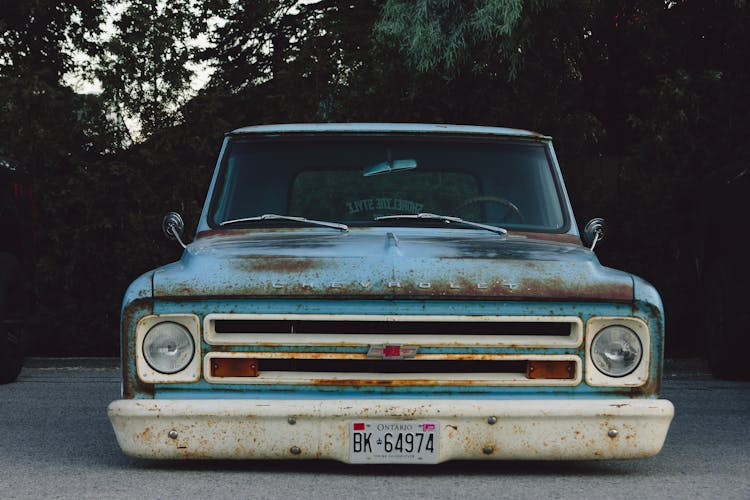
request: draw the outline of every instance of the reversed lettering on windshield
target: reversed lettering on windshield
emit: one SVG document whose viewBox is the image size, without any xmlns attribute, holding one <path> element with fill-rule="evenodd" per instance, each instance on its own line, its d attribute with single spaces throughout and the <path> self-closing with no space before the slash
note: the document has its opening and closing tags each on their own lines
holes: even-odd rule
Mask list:
<svg viewBox="0 0 750 500">
<path fill-rule="evenodd" d="M 377 210 L 390 210 L 408 213 L 420 213 L 424 205 L 415 201 L 397 198 L 369 198 L 346 202 L 346 209 L 348 214 L 353 214 Z"/>
</svg>

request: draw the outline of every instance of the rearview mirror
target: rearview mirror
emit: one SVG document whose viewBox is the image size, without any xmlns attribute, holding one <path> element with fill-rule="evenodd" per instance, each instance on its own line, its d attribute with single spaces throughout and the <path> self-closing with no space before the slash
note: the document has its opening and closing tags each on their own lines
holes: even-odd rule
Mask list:
<svg viewBox="0 0 750 500">
<path fill-rule="evenodd" d="M 164 218 L 162 224 L 163 233 L 171 240 L 177 240 L 182 247 L 186 249 L 186 244 L 181 240 L 184 232 L 184 223 L 182 218 L 178 212 L 169 212 Z"/>
<path fill-rule="evenodd" d="M 363 176 L 367 177 L 377 175 L 406 170 L 411 170 L 417 168 L 417 162 L 413 159 L 408 159 L 390 160 L 379 163 L 367 168 L 363 171 Z"/>
<path fill-rule="evenodd" d="M 590 245 L 590 249 L 593 251 L 598 242 L 604 239 L 606 232 L 606 224 L 603 218 L 594 218 L 587 223 L 584 229 L 583 239 L 586 245 Z"/>
</svg>

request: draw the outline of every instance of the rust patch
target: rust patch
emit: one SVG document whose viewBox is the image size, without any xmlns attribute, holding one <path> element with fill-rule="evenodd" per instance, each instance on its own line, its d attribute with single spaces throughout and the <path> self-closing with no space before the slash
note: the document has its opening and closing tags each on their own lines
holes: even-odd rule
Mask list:
<svg viewBox="0 0 750 500">
<path fill-rule="evenodd" d="M 210 237 L 219 236 L 238 235 L 245 234 L 249 231 L 246 230 L 228 229 L 216 229 L 212 230 L 206 230 L 199 232 L 196 236 L 196 240 Z"/>
<path fill-rule="evenodd" d="M 630 283 L 624 282 L 620 283 L 608 282 L 604 283 L 588 282 L 583 283 L 572 280 L 564 281 L 558 277 L 553 278 L 527 278 L 521 281 L 519 296 L 526 296 L 554 297 L 562 300 L 593 300 L 597 301 L 608 300 L 619 302 L 630 302 L 633 298 L 633 289 Z"/>
<path fill-rule="evenodd" d="M 663 331 L 662 310 L 654 304 L 650 302 L 639 301 L 637 302 L 634 301 L 631 308 L 633 316 L 639 317 L 648 323 L 650 317 L 657 320 L 658 329 L 656 333 L 663 336 Z M 645 309 L 645 318 L 643 315 L 643 311 L 640 309 Z"/>
<path fill-rule="evenodd" d="M 530 239 L 549 241 L 553 242 L 574 244 L 579 246 L 583 246 L 579 237 L 573 235 L 567 234 L 542 233 L 536 232 L 523 232 L 509 231 L 508 236 L 524 236 Z"/>
<path fill-rule="evenodd" d="M 328 386 L 350 386 L 354 387 L 365 386 L 386 386 L 390 387 L 413 386 L 453 385 L 455 381 L 441 381 L 429 379 L 413 379 L 403 380 L 381 379 L 311 379 L 310 383 L 315 385 Z M 476 381 L 466 380 L 461 380 L 459 385 L 477 385 Z"/>
<path fill-rule="evenodd" d="M 289 359 L 312 360 L 370 360 L 366 353 L 346 352 L 341 353 L 333 352 L 300 352 L 288 351 L 268 352 L 254 351 L 239 353 L 233 351 L 231 346 L 217 346 L 212 347 L 212 352 L 233 353 L 232 359 L 245 360 L 251 360 L 261 363 L 266 359 Z M 414 357 L 401 360 L 405 362 L 428 361 L 440 361 L 444 360 L 453 361 L 527 361 L 524 357 L 513 353 L 476 353 L 438 353 L 422 354 L 418 353 Z M 543 361 L 546 363 L 564 363 L 566 368 L 569 363 L 575 367 L 575 361 L 569 360 Z M 463 346 L 457 342 L 447 346 Z M 345 346 L 351 345 L 343 341 L 340 345 Z M 381 361 L 387 364 L 387 359 Z M 510 348 L 515 347 L 511 343 Z M 538 364 L 542 361 L 534 361 Z M 211 358 L 215 360 L 222 358 Z M 509 347 L 505 345 L 501 347 Z"/>
<path fill-rule="evenodd" d="M 459 386 L 474 387 L 488 387 L 486 380 L 478 378 L 476 379 L 459 379 L 461 380 L 435 379 L 309 379 L 304 381 L 304 384 L 318 385 L 323 386 L 345 386 L 353 388 L 360 387 L 410 387 L 414 386 L 425 387 L 454 387 Z"/>
<path fill-rule="evenodd" d="M 630 388 L 629 395 L 631 399 L 636 399 L 650 396 L 657 395 L 660 388 L 660 384 L 659 380 L 656 380 L 655 377 L 650 376 L 647 382 L 644 386 Z"/>
<path fill-rule="evenodd" d="M 536 360 L 531 360 L 527 362 L 526 376 L 530 379 L 571 379 L 575 378 L 575 371 L 576 363 L 573 361 L 558 361 Z"/>
<path fill-rule="evenodd" d="M 254 259 L 248 263 L 244 263 L 237 266 L 247 271 L 264 271 L 288 273 L 297 273 L 321 267 L 321 263 L 319 260 L 302 258 L 261 258 Z"/>
<path fill-rule="evenodd" d="M 221 287 L 215 285 L 206 289 L 193 288 L 184 284 L 174 284 L 156 291 L 159 297 L 200 297 L 244 298 L 274 296 L 280 295 L 290 299 L 301 297 L 325 297 L 350 298 L 373 297 L 390 298 L 394 297 L 419 298 L 428 297 L 432 299 L 461 297 L 475 299 L 525 300 L 529 299 L 552 300 L 586 300 L 631 303 L 633 298 L 632 280 L 626 279 L 612 279 L 582 274 L 565 279 L 557 274 L 544 274 L 539 264 L 533 261 L 522 261 L 517 265 L 527 268 L 535 277 L 521 277 L 516 281 L 505 280 L 490 275 L 483 281 L 460 275 L 423 282 L 407 277 L 395 284 L 372 279 L 336 281 L 322 279 L 329 263 L 319 259 L 275 258 L 244 259 L 234 264 L 234 269 L 240 273 L 277 273 L 277 277 L 250 284 L 227 282 Z M 302 274 L 305 278 L 294 278 Z"/>
<path fill-rule="evenodd" d="M 212 358 L 210 363 L 212 377 L 257 377 L 259 373 L 257 360 L 253 358 L 246 358 L 235 357 L 231 358 Z"/>
<path fill-rule="evenodd" d="M 153 299 L 147 298 L 138 298 L 127 304 L 123 311 L 121 321 L 122 343 L 121 348 L 122 358 L 124 362 L 122 364 L 123 396 L 126 400 L 134 398 L 136 393 L 152 396 L 153 398 L 154 390 L 153 385 L 141 383 L 137 376 L 134 365 L 136 357 L 135 354 L 135 326 L 139 318 L 146 315 L 153 314 Z"/>
<path fill-rule="evenodd" d="M 236 228 L 230 229 L 214 229 L 201 231 L 196 236 L 195 240 L 218 236 L 242 236 L 252 234 L 282 232 L 287 232 L 297 228 L 291 227 L 257 227 L 259 228 L 248 229 L 250 228 L 240 229 Z"/>
</svg>

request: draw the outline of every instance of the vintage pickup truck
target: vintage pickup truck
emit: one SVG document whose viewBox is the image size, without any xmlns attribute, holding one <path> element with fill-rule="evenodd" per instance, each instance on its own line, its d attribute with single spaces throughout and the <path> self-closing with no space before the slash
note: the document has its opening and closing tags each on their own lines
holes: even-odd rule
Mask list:
<svg viewBox="0 0 750 500">
<path fill-rule="evenodd" d="M 603 235 L 599 219 L 588 225 L 582 243 L 549 136 L 513 129 L 466 126 L 402 124 L 310 124 L 247 127 L 226 135 L 193 243 L 183 244 L 183 219 L 173 212 L 165 218 L 164 231 L 185 247 L 181 260 L 144 274 L 132 283 L 124 298 L 121 323 L 123 396 L 109 405 L 109 417 L 125 454 L 153 458 L 332 459 L 350 463 L 437 463 L 455 459 L 610 459 L 654 456 L 662 448 L 673 413 L 672 403 L 659 398 L 665 331 L 661 298 L 653 287 L 638 277 L 602 266 L 591 249 Z"/>
</svg>

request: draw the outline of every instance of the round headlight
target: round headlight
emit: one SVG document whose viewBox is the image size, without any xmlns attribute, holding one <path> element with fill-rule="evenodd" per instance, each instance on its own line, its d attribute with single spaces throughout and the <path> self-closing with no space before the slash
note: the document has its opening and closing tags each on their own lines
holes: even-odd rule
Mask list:
<svg viewBox="0 0 750 500">
<path fill-rule="evenodd" d="M 596 368 L 604 374 L 613 377 L 623 377 L 633 372 L 641 361 L 643 351 L 641 342 L 637 334 L 625 326 L 615 325 L 604 328 L 596 334 L 591 345 L 591 358 Z"/>
<path fill-rule="evenodd" d="M 163 322 L 154 326 L 146 333 L 143 343 L 143 352 L 148 365 L 156 371 L 167 374 L 177 373 L 187 367 L 194 355 L 194 343 L 191 333 L 183 326 L 173 322 Z"/>
</svg>

